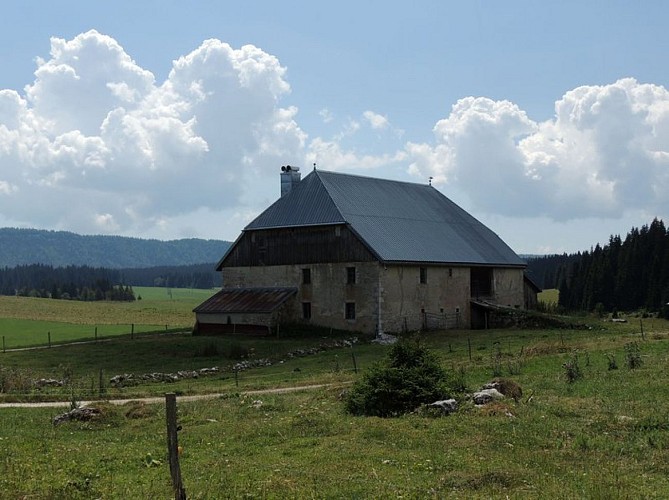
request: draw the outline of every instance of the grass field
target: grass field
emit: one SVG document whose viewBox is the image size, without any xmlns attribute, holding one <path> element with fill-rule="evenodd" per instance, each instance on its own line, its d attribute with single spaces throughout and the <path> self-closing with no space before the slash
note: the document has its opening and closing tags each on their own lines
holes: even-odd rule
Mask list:
<svg viewBox="0 0 669 500">
<path fill-rule="evenodd" d="M 492 378 L 495 370 L 521 384 L 524 396 L 477 409 L 460 394 L 461 410 L 446 418 L 431 418 L 413 415 L 392 419 L 352 417 L 344 413 L 340 392 L 360 375 L 353 371 L 353 353 L 362 369 L 383 356 L 388 347 L 367 343 L 328 351 L 242 372 L 236 382 L 231 372 L 178 384 L 149 384 L 117 391 L 106 387 L 108 397 L 146 394 L 220 392 L 226 397 L 179 405 L 182 476 L 189 498 L 444 498 L 663 498 L 669 496 L 669 388 L 666 383 L 669 367 L 669 323 L 658 320 L 645 321 L 642 339 L 638 321 L 622 324 L 593 321 L 591 330 L 509 330 L 432 332 L 421 338 L 437 352 L 444 368 L 461 377 L 470 391 Z M 98 422 L 50 424 L 56 409 L 0 409 L 0 489 L 10 498 L 170 498 L 169 469 L 166 459 L 164 405 L 129 404 L 121 407 L 102 406 L 103 416 Z M 3 354 L 0 363 L 5 369 L 59 377 L 67 370 L 73 384 L 63 392 L 85 395 L 86 386 L 94 392 L 101 366 L 106 376 L 127 371 L 170 370 L 232 364 L 232 352 L 251 352 L 253 357 L 281 357 L 300 346 L 316 345 L 329 339 L 287 336 L 281 340 L 237 337 L 203 338 L 176 335 L 129 340 L 126 336 L 102 345 L 85 345 Z M 329 388 L 298 393 L 243 396 L 243 391 L 257 388 L 301 385 L 320 382 L 336 384 Z M 631 370 L 626 357 L 632 342 L 637 344 L 643 365 Z M 569 384 L 565 365 L 576 361 L 582 377 Z M 618 369 L 609 369 L 614 358 Z"/>
<path fill-rule="evenodd" d="M 559 290 L 555 289 L 546 289 L 538 294 L 538 300 L 548 306 L 555 306 L 558 304 L 559 294 Z"/>
<path fill-rule="evenodd" d="M 178 289 L 135 287 L 135 295 L 143 298 L 134 302 L 84 302 L 22 297 L 0 296 L 0 331 L 5 338 L 5 348 L 13 348 L 47 344 L 50 331 L 52 343 L 95 339 L 96 327 L 99 338 L 118 335 L 179 329 L 190 329 L 194 322 L 193 308 L 212 295 L 217 290 Z"/>
</svg>

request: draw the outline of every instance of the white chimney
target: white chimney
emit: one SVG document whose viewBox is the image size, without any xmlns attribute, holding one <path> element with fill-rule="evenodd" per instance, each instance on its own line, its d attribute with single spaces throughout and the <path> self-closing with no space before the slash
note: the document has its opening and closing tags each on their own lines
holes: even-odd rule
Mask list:
<svg viewBox="0 0 669 500">
<path fill-rule="evenodd" d="M 291 191 L 295 185 L 301 181 L 301 175 L 298 167 L 295 167 L 288 165 L 281 167 L 281 172 L 280 176 L 281 184 L 281 197 L 282 197 Z"/>
</svg>

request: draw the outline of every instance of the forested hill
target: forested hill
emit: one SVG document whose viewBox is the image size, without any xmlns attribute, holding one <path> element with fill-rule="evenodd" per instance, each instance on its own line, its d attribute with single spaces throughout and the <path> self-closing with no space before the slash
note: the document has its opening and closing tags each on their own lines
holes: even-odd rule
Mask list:
<svg viewBox="0 0 669 500">
<path fill-rule="evenodd" d="M 139 268 L 161 266 L 177 266 L 217 262 L 230 246 L 230 242 L 219 240 L 185 239 L 166 241 L 115 236 L 99 236 L 79 235 L 71 232 L 8 228 L 0 228 L 0 268 L 20 265 L 43 264 L 55 267 L 70 266 L 81 266 L 102 267 L 110 269 L 127 268 Z"/>
<path fill-rule="evenodd" d="M 559 302 L 568 310 L 604 311 L 646 309 L 650 311 L 663 311 L 663 316 L 669 317 L 669 234 L 662 220 L 655 219 L 650 225 L 644 225 L 641 229 L 633 228 L 624 239 L 617 235 L 610 237 L 608 244 L 601 246 L 597 244 L 592 250 L 570 255 L 550 256 L 528 260 L 528 268 L 542 288 L 560 288 Z"/>
</svg>

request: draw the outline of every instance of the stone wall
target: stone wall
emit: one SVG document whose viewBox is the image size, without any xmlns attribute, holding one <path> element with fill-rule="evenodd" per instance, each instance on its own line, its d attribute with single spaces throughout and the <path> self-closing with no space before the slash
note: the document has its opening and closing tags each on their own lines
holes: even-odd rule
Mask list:
<svg viewBox="0 0 669 500">
<path fill-rule="evenodd" d="M 377 316 L 377 294 L 379 265 L 375 262 L 353 262 L 349 263 L 269 266 L 238 267 L 223 268 L 223 287 L 256 287 L 287 286 L 298 287 L 298 292 L 295 300 L 289 300 L 294 304 L 289 314 L 284 314 L 280 321 L 286 323 L 307 323 L 339 329 L 372 333 L 376 332 Z M 346 319 L 346 303 L 355 304 L 355 319 Z M 302 303 L 311 303 L 311 319 L 303 318 Z M 349 266 L 355 268 L 355 283 L 347 284 Z M 303 269 L 309 269 L 310 283 L 305 285 L 303 278 Z"/>
<path fill-rule="evenodd" d="M 469 268 L 462 267 L 400 265 L 389 265 L 381 269 L 382 308 L 381 323 L 384 331 L 391 332 L 418 330 L 435 323 L 453 327 L 468 327 L 470 314 L 470 279 Z M 424 273 L 425 283 L 421 283 L 421 266 L 425 269 Z"/>
<path fill-rule="evenodd" d="M 271 323 L 304 323 L 346 330 L 374 333 L 378 331 L 380 310 L 380 329 L 385 332 L 413 331 L 427 328 L 470 328 L 472 320 L 471 306 L 470 267 L 402 265 L 384 265 L 377 262 L 352 262 L 321 264 L 238 267 L 223 268 L 223 287 L 258 287 L 289 286 L 298 288 L 297 297 L 287 302 L 280 312 L 280 316 Z M 498 304 L 522 308 L 524 304 L 523 269 L 495 268 L 492 273 L 492 301 Z M 355 304 L 355 319 L 346 319 L 346 303 Z M 311 319 L 303 318 L 303 303 L 311 303 Z M 355 283 L 348 284 L 348 267 L 355 267 Z M 303 269 L 309 269 L 310 283 L 304 283 Z M 239 318 L 240 322 L 248 323 L 251 318 Z M 425 282 L 421 283 L 421 267 L 423 276 Z"/>
<path fill-rule="evenodd" d="M 522 269 L 506 268 L 495 268 L 493 272 L 493 278 L 494 282 L 493 287 L 494 295 L 493 300 L 496 304 L 518 308 L 524 308 L 525 301 L 524 292 L 524 277 Z"/>
</svg>

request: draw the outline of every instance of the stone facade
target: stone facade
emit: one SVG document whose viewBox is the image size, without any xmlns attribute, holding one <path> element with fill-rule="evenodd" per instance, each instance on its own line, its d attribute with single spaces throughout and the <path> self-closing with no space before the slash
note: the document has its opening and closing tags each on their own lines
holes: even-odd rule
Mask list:
<svg viewBox="0 0 669 500">
<path fill-rule="evenodd" d="M 469 328 L 471 324 L 471 268 L 454 266 L 384 265 L 378 262 L 349 262 L 320 264 L 232 267 L 222 268 L 223 287 L 298 287 L 298 294 L 280 310 L 280 315 L 272 320 L 265 319 L 261 324 L 275 326 L 277 321 L 288 323 L 308 323 L 337 329 L 359 331 L 367 333 L 409 331 L 427 328 Z M 523 269 L 495 268 L 491 270 L 491 295 L 484 298 L 496 304 L 523 307 Z M 234 317 L 235 322 L 248 323 L 254 318 Z"/>
</svg>

